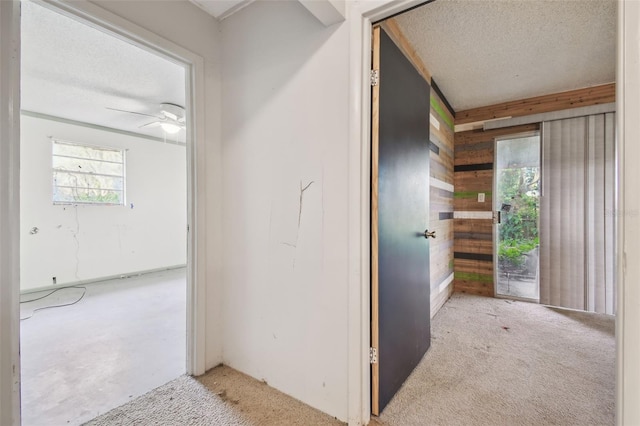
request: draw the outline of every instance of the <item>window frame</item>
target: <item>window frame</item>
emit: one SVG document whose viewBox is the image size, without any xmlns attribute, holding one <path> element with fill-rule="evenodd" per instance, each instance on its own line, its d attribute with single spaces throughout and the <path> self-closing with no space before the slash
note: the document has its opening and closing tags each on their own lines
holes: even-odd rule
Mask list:
<svg viewBox="0 0 640 426">
<path fill-rule="evenodd" d="M 52 188 L 51 197 L 53 205 L 84 205 L 107 206 L 125 206 L 126 202 L 127 172 L 126 174 L 127 157 L 126 153 L 128 149 L 108 146 L 83 143 L 51 137 L 51 168 Z M 81 201 L 77 200 L 67 201 L 55 200 L 56 188 L 83 188 L 78 186 L 72 187 L 56 184 L 56 172 L 67 173 L 78 173 L 96 176 L 102 176 L 122 179 L 122 189 L 113 189 L 109 188 L 106 190 L 121 192 L 120 202 Z M 122 175 L 110 175 L 98 173 L 84 172 L 73 172 L 66 170 L 56 169 L 54 162 L 54 157 L 69 158 L 73 158 L 84 161 L 93 161 L 103 163 L 122 164 Z M 54 148 L 56 144 L 87 148 L 97 150 L 117 152 L 121 154 L 122 162 L 116 162 L 98 159 L 69 156 L 56 154 Z M 92 189 L 103 189 L 101 188 L 89 188 Z"/>
</svg>

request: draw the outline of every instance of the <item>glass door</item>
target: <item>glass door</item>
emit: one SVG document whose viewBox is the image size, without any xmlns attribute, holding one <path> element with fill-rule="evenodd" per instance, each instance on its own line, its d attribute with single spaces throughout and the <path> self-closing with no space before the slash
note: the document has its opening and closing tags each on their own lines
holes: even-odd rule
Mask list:
<svg viewBox="0 0 640 426">
<path fill-rule="evenodd" d="M 496 295 L 539 301 L 539 222 L 540 200 L 540 134 L 525 135 L 496 140 L 494 187 L 494 195 L 495 251 L 494 255 Z"/>
</svg>

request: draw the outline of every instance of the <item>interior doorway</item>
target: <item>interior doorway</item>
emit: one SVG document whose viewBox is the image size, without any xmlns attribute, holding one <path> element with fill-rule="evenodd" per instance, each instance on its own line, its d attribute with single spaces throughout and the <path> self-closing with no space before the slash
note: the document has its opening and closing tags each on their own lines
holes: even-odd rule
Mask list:
<svg viewBox="0 0 640 426">
<path fill-rule="evenodd" d="M 451 9 L 443 13 L 450 13 L 449 19 L 436 19 L 425 12 L 423 16 L 415 16 L 404 21 L 400 8 L 396 8 L 394 18 L 414 47 L 413 53 L 423 52 L 430 70 L 456 110 L 456 121 L 461 120 L 468 114 L 468 127 L 455 130 L 460 133 L 469 131 L 456 145 L 456 153 L 465 151 L 464 158 L 455 158 L 455 209 L 453 217 L 457 219 L 454 244 L 456 248 L 454 263 L 456 267 L 456 286 L 460 291 L 473 290 L 488 296 L 495 296 L 498 284 L 494 262 L 498 263 L 498 251 L 493 243 L 495 228 L 492 224 L 492 211 L 500 210 L 502 203 L 497 207 L 494 171 L 498 172 L 494 155 L 496 136 L 503 136 L 508 130 L 490 132 L 491 125 L 485 131 L 483 123 L 474 122 L 471 112 L 485 105 L 499 105 L 504 99 L 489 99 L 497 93 L 484 93 L 482 104 L 465 104 L 472 91 L 478 88 L 490 88 L 494 92 L 496 88 L 506 88 L 502 81 L 492 84 L 486 83 L 489 77 L 477 78 L 455 78 L 456 73 L 463 68 L 455 65 L 446 69 L 440 65 L 452 59 L 450 51 L 436 48 L 436 39 L 446 39 L 448 45 L 462 46 L 467 44 L 451 42 L 461 34 L 485 34 L 486 30 L 476 33 L 461 23 L 453 25 L 454 20 L 462 16 L 462 11 Z M 509 270 L 509 279 L 517 272 L 534 282 L 534 286 L 528 294 L 510 297 L 538 301 L 541 293 L 538 284 L 537 247 L 538 238 L 537 229 L 526 236 L 530 241 L 516 248 L 522 251 L 512 260 L 524 270 Z M 466 21 L 485 24 L 490 20 L 481 18 L 479 14 L 486 13 L 484 6 L 478 6 L 478 10 L 465 10 L 476 15 Z M 528 185 L 540 186 L 540 144 L 538 135 L 538 176 L 531 176 Z M 539 125 L 530 123 L 529 128 L 521 127 L 509 129 L 513 138 L 514 133 L 539 129 Z M 446 22 L 446 28 L 441 28 L 425 37 L 423 29 L 434 27 L 439 22 Z M 529 95 L 508 94 L 514 99 L 531 97 L 536 94 L 545 93 L 544 89 L 539 88 Z M 495 52 L 499 50 L 492 46 L 484 61 L 495 63 Z M 477 53 L 477 49 L 465 51 L 466 56 L 459 59 L 471 64 L 470 57 Z M 532 220 L 538 225 L 539 199 L 533 202 L 536 217 Z M 446 7 L 437 2 L 427 7 L 414 9 L 413 13 L 433 7 Z M 524 194 L 536 198 L 540 194 L 528 189 Z M 537 258 L 526 269 L 526 258 Z M 459 2 L 460 6 L 472 8 L 474 4 Z M 522 78 L 522 73 L 513 73 L 511 77 Z M 513 58 L 509 56 L 508 63 L 518 63 Z M 365 42 L 364 51 L 369 52 L 369 45 Z M 481 59 L 468 68 L 473 68 L 478 63 L 484 63 Z M 447 81 L 456 81 L 455 85 L 447 85 Z M 445 31 L 452 28 L 458 29 L 450 33 Z M 381 13 L 372 13 L 377 19 Z M 465 82 L 472 83 L 463 89 Z M 446 8 L 456 7 L 449 3 Z M 456 92 L 461 95 L 456 101 Z M 530 33 L 523 37 L 530 39 Z M 521 88 L 526 85 L 517 84 Z"/>
<path fill-rule="evenodd" d="M 495 144 L 494 205 L 495 242 L 494 247 L 495 271 L 496 295 L 535 301 L 539 300 L 539 225 L 541 170 L 540 163 L 540 135 L 536 133 L 531 135 L 518 135 L 497 139 Z"/>
<path fill-rule="evenodd" d="M 188 353 L 192 290 L 189 229 L 190 189 L 189 66 L 52 5 L 23 2 L 21 21 L 22 56 L 21 137 L 21 362 L 22 424 L 79 424 L 190 371 Z"/>
</svg>

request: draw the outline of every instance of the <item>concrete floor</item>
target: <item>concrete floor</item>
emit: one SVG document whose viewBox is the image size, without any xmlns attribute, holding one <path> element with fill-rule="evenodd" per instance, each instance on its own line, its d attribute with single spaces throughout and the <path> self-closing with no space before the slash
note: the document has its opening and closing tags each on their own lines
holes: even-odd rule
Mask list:
<svg viewBox="0 0 640 426">
<path fill-rule="evenodd" d="M 24 426 L 79 425 L 128 401 L 170 381 L 186 372 L 186 274 L 184 268 L 139 276 L 84 285 L 87 289 L 84 298 L 75 305 L 33 312 L 33 308 L 73 302 L 82 295 L 83 290 L 72 288 L 62 290 L 42 300 L 21 304 L 21 318 L 34 316 L 21 322 L 22 416 Z M 45 293 L 23 294 L 22 301 L 35 298 Z"/>
<path fill-rule="evenodd" d="M 500 273 L 496 290 L 498 295 L 510 296 L 538 301 L 539 299 L 539 287 L 536 279 L 531 279 L 507 277 Z"/>
</svg>

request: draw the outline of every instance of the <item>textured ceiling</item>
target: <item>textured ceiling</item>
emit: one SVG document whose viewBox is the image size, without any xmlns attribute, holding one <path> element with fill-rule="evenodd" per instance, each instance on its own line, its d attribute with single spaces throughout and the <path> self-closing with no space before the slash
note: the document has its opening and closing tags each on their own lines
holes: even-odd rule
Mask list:
<svg viewBox="0 0 640 426">
<path fill-rule="evenodd" d="M 449 102 L 456 111 L 607 83 L 615 82 L 616 28 L 616 0 L 586 0 L 580 1 L 550 0 L 438 0 L 394 18 L 418 53 Z"/>
<path fill-rule="evenodd" d="M 165 137 L 160 127 L 140 129 L 141 125 L 151 122 L 154 118 L 108 110 L 106 107 L 135 111 L 150 114 L 158 114 L 163 101 L 185 106 L 185 71 L 183 67 L 117 38 L 31 2 L 22 2 L 22 109 L 68 119 L 159 137 Z M 167 135 L 167 139 L 184 141 L 186 132 L 182 131 L 175 135 Z"/>
</svg>

